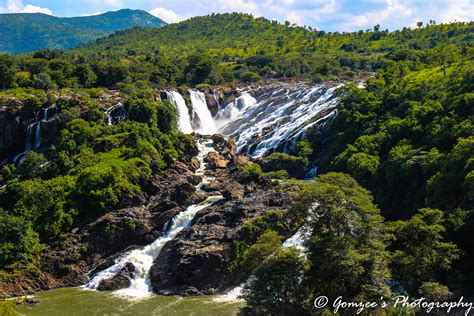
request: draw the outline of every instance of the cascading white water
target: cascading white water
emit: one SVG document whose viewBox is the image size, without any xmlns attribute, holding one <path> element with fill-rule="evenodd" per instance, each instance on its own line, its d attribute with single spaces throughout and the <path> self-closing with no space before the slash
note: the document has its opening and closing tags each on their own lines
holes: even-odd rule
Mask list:
<svg viewBox="0 0 474 316">
<path fill-rule="evenodd" d="M 201 210 L 209 206 L 224 197 L 218 195 L 208 197 L 206 200 L 198 204 L 189 206 L 186 210 L 176 215 L 167 229 L 164 235 L 157 239 L 151 244 L 141 249 L 134 250 L 117 259 L 114 265 L 96 274 L 85 287 L 91 289 L 96 289 L 99 285 L 101 281 L 113 277 L 128 263 L 132 263 L 137 269 L 131 283 L 130 287 L 112 292 L 117 295 L 133 298 L 140 298 L 152 295 L 151 284 L 149 273 L 155 259 L 159 254 L 164 245 L 175 237 L 185 228 L 189 227 L 195 215 Z M 196 187 L 199 190 L 203 182 L 208 183 L 214 179 L 205 175 L 206 164 L 204 161 L 205 156 L 212 150 L 212 140 L 198 141 L 199 152 L 198 157 L 200 165 L 195 174 L 203 177 L 203 181 Z"/>
<path fill-rule="evenodd" d="M 218 106 L 218 108 L 220 108 L 219 91 L 216 89 L 214 89 L 213 92 L 213 96 L 215 101 Z"/>
<path fill-rule="evenodd" d="M 176 91 L 167 91 L 166 93 L 168 98 L 173 105 L 177 108 L 178 112 L 178 127 L 181 132 L 188 134 L 193 132 L 191 124 L 191 120 L 188 108 L 183 97 Z"/>
<path fill-rule="evenodd" d="M 309 238 L 311 235 L 313 231 L 312 227 L 310 225 L 304 224 L 297 231 L 294 235 L 289 238 L 283 243 L 283 247 L 286 248 L 292 247 L 296 248 L 302 252 L 305 253 L 307 250 L 305 243 Z"/>
<path fill-rule="evenodd" d="M 13 158 L 13 163 L 16 164 L 20 162 L 26 155 L 29 152 L 33 149 L 38 149 L 41 145 L 41 122 L 48 120 L 48 112 L 49 108 L 45 108 L 47 109 L 42 109 L 37 112 L 35 122 L 28 125 L 27 128 L 27 132 L 25 146 L 24 150 Z M 34 130 L 34 135 L 33 133 Z"/>
<path fill-rule="evenodd" d="M 248 93 L 244 93 L 239 97 L 235 101 L 219 111 L 214 118 L 216 122 L 217 127 L 220 131 L 220 129 L 227 124 L 244 115 L 249 115 L 251 112 L 251 107 L 257 104 L 257 100 Z"/>
<path fill-rule="evenodd" d="M 297 140 L 301 139 L 307 129 L 326 120 L 337 113 L 336 106 L 338 101 L 334 93 L 340 85 L 332 84 L 322 84 L 315 86 L 309 86 L 305 85 L 284 87 L 276 90 L 268 89 L 262 92 L 255 91 L 257 101 L 245 93 L 241 96 L 249 99 L 244 101 L 245 106 L 241 110 L 236 102 L 230 104 L 220 110 L 215 117 L 218 122 L 219 130 L 222 134 L 228 135 L 235 139 L 240 153 L 246 153 L 255 157 L 263 156 L 278 149 L 283 150 L 287 149 Z"/>
<path fill-rule="evenodd" d="M 113 119 L 112 112 L 113 112 L 118 108 L 122 107 L 123 105 L 123 103 L 121 102 L 116 103 L 118 104 L 113 105 L 105 110 L 106 120 L 107 125 L 109 126 L 113 125 Z M 125 109 L 124 111 L 126 112 Z"/>
<path fill-rule="evenodd" d="M 204 93 L 196 90 L 189 90 L 193 111 L 199 120 L 199 125 L 193 130 L 201 134 L 207 135 L 211 135 L 217 133 L 217 129 L 213 118 L 207 106 L 207 105 Z"/>
</svg>

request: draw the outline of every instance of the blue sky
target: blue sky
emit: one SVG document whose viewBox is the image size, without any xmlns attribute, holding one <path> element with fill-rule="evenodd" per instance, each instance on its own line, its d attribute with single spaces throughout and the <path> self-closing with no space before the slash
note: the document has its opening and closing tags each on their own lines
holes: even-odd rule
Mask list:
<svg viewBox="0 0 474 316">
<path fill-rule="evenodd" d="M 438 23 L 456 21 L 474 21 L 474 0 L 362 0 L 358 1 L 342 0 L 194 0 L 190 1 L 184 0 L 0 0 L 0 13 L 19 12 L 40 12 L 57 16 L 73 16 L 90 15 L 123 8 L 143 9 L 168 22 L 173 23 L 193 16 L 204 15 L 214 12 L 240 12 L 251 13 L 255 16 L 263 16 L 269 19 L 276 19 L 282 22 L 286 20 L 302 25 L 307 25 L 328 31 L 353 31 L 370 28 L 377 24 L 381 25 L 382 29 L 397 29 L 407 26 L 414 27 L 417 21 L 425 21 L 434 20 Z"/>
</svg>

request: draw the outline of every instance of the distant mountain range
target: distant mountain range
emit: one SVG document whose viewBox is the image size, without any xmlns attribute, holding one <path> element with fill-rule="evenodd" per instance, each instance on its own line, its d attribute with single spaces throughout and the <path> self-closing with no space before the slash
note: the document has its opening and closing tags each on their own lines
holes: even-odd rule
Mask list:
<svg viewBox="0 0 474 316">
<path fill-rule="evenodd" d="M 15 54 L 31 52 L 43 49 L 68 49 L 76 46 L 79 44 L 89 42 L 117 31 L 123 30 L 135 27 L 160 27 L 168 24 L 145 11 L 137 10 L 123 9 L 118 11 L 104 13 L 99 15 L 80 17 L 64 18 L 60 18 L 39 13 L 24 13 L 0 14 L 0 52 L 5 52 Z"/>
</svg>

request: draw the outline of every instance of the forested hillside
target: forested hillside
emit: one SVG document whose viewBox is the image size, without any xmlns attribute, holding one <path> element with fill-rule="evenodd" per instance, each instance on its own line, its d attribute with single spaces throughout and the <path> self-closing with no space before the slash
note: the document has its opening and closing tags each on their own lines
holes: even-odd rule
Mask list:
<svg viewBox="0 0 474 316">
<path fill-rule="evenodd" d="M 4 67 L 2 87 L 8 88 L 12 86 L 58 88 L 79 86 L 90 87 L 108 87 L 120 83 L 142 80 L 161 85 L 231 84 L 237 82 L 255 82 L 263 78 L 305 78 L 315 81 L 330 79 L 349 79 L 361 73 L 378 71 L 393 62 L 409 58 L 416 58 L 415 67 L 437 66 L 444 63 L 451 63 L 469 54 L 474 26 L 472 23 L 463 23 L 427 26 L 422 28 L 388 32 L 377 26 L 370 30 L 348 33 L 328 33 L 307 28 L 287 26 L 261 18 L 255 19 L 250 16 L 241 14 L 219 14 L 203 17 L 198 17 L 159 29 L 134 29 L 121 32 L 69 52 L 51 51 L 38 51 L 31 57 L 20 57 L 14 58 L 2 56 Z M 455 45 L 455 53 L 452 57 L 445 54 L 451 50 L 449 45 Z M 34 80 L 38 75 L 42 77 L 41 83 Z"/>
<path fill-rule="evenodd" d="M 26 13 L 0 14 L 0 51 L 15 54 L 31 52 L 43 49 L 68 49 L 76 46 L 82 43 L 89 42 L 119 30 L 123 30 L 135 27 L 158 27 L 166 25 L 165 22 L 141 10 L 122 10 L 114 12 L 109 12 L 97 15 L 91 16 L 67 18 L 60 18 L 39 13 Z"/>
</svg>

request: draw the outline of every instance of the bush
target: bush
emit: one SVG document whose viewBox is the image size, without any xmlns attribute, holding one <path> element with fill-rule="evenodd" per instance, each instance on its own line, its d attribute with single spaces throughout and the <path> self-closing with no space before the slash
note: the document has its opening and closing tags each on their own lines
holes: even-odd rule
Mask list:
<svg viewBox="0 0 474 316">
<path fill-rule="evenodd" d="M 273 153 L 268 156 L 263 158 L 261 161 L 262 167 L 265 172 L 277 171 L 282 170 L 286 170 L 289 176 L 297 178 L 303 178 L 305 174 L 305 170 L 307 166 L 308 161 L 304 158 L 282 153 Z"/>
<path fill-rule="evenodd" d="M 36 261 L 39 255 L 41 249 L 38 235 L 32 228 L 30 222 L 26 221 L 22 218 L 6 214 L 0 214 L 0 266 L 5 267 L 14 264 L 18 265 Z"/>
<path fill-rule="evenodd" d="M 262 169 L 260 165 L 256 163 L 247 166 L 243 166 L 239 168 L 238 175 L 241 180 L 245 182 L 258 181 L 263 174 L 263 173 Z"/>
</svg>

